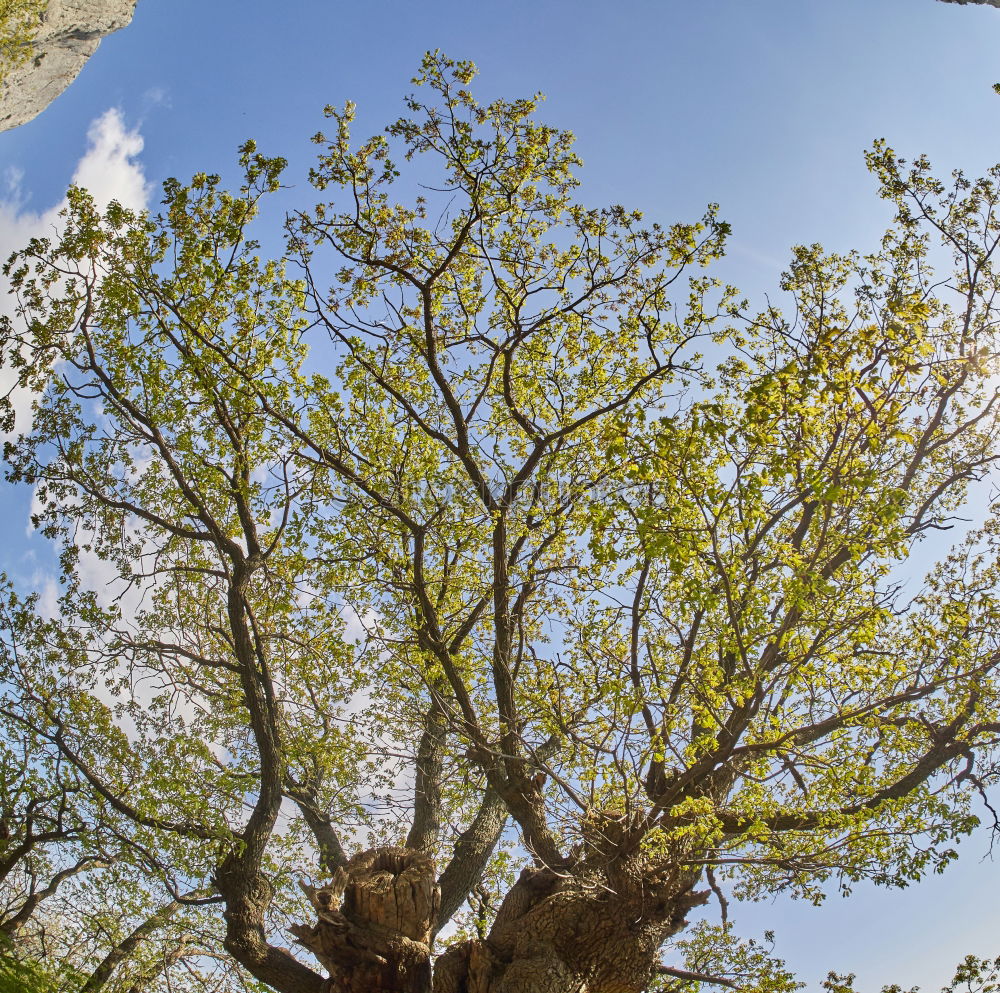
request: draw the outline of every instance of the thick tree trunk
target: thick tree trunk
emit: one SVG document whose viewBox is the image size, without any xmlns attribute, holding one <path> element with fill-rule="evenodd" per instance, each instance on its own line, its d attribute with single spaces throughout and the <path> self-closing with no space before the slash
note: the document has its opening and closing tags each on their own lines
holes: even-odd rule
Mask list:
<svg viewBox="0 0 1000 993">
<path fill-rule="evenodd" d="M 643 993 L 658 963 L 658 952 L 664 940 L 684 926 L 686 911 L 704 901 L 705 894 L 693 891 L 695 877 L 689 874 L 649 879 L 638 873 L 581 867 L 564 875 L 548 869 L 525 869 L 506 897 L 486 939 L 461 942 L 439 954 L 432 973 L 430 943 L 439 901 L 432 860 L 424 854 L 401 848 L 381 848 L 356 855 L 325 887 L 305 887 L 320 918 L 314 926 L 301 925 L 292 929 L 301 944 L 308 948 L 331 973 L 326 988 L 330 993 Z"/>
<path fill-rule="evenodd" d="M 705 900 L 705 894 L 693 891 L 693 878 L 652 881 L 624 877 L 615 879 L 616 887 L 609 887 L 607 877 L 563 876 L 546 869 L 525 869 L 504 901 L 489 935 L 483 941 L 471 940 L 449 948 L 438 958 L 434 972 L 433 993 L 644 993 L 659 961 L 659 950 L 665 940 L 684 926 L 687 911 Z"/>
<path fill-rule="evenodd" d="M 305 887 L 320 918 L 315 926 L 294 926 L 292 933 L 329 970 L 328 993 L 429 993 L 431 986 L 430 941 L 438 910 L 439 897 L 433 860 L 421 853 L 401 848 L 379 848 L 361 853 L 350 860 L 344 869 L 338 869 L 330 883 L 318 889 Z"/>
</svg>

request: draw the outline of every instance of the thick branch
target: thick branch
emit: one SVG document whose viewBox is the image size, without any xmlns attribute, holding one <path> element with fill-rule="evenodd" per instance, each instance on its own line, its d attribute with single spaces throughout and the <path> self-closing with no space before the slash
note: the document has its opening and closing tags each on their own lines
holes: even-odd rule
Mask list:
<svg viewBox="0 0 1000 993">
<path fill-rule="evenodd" d="M 418 747 L 414 793 L 414 812 L 412 824 L 406 842 L 406 848 L 422 851 L 430 851 L 436 843 L 440 834 L 441 806 L 441 782 L 446 732 L 446 716 L 436 693 L 425 717 L 425 727 Z"/>
<path fill-rule="evenodd" d="M 956 740 L 951 736 L 963 725 L 968 716 L 967 711 L 956 718 L 944 733 L 938 733 L 937 739 L 909 771 L 862 802 L 827 811 L 785 812 L 761 818 L 746 815 L 734 816 L 723 813 L 718 816 L 726 835 L 743 834 L 753 826 L 762 824 L 768 829 L 775 832 L 816 830 L 829 823 L 832 817 L 852 816 L 877 809 L 882 803 L 907 796 L 949 762 L 969 752 L 970 741 Z M 980 730 L 997 731 L 1000 725 L 984 725 Z M 974 706 L 970 700 L 967 710 Z"/>
<path fill-rule="evenodd" d="M 46 886 L 29 894 L 17 912 L 0 923 L 0 937 L 11 940 L 23 926 L 28 922 L 40 903 L 54 895 L 63 882 L 81 872 L 94 868 L 104 867 L 108 864 L 92 857 L 85 857 L 73 865 L 54 874 Z"/>
<path fill-rule="evenodd" d="M 216 874 L 215 884 L 225 900 L 224 918 L 226 923 L 225 948 L 251 975 L 280 993 L 326 993 L 327 987 L 324 978 L 301 963 L 286 950 L 268 944 L 264 927 L 266 910 L 273 896 L 272 888 L 256 866 L 248 867 L 240 857 L 230 854 Z"/>
<path fill-rule="evenodd" d="M 218 832 L 192 821 L 172 821 L 143 815 L 133 806 L 125 801 L 100 778 L 65 739 L 63 723 L 48 706 L 47 701 L 37 700 L 45 708 L 47 717 L 55 725 L 56 731 L 48 731 L 29 722 L 22 715 L 8 708 L 3 708 L 2 714 L 15 720 L 51 741 L 65 758 L 79 771 L 95 790 L 104 799 L 119 813 L 136 823 L 148 827 L 202 840 L 218 839 Z"/>
<path fill-rule="evenodd" d="M 487 787 L 480 806 L 472 822 L 466 830 L 460 834 L 454 846 L 452 858 L 440 876 L 438 882 L 441 893 L 440 909 L 435 931 L 444 926 L 463 904 L 474 887 L 481 879 L 487 864 L 497 845 L 507 822 L 508 814 L 502 798 L 492 789 Z"/>
<path fill-rule="evenodd" d="M 319 850 L 319 862 L 324 871 L 331 875 L 340 867 L 346 864 L 347 858 L 333 824 L 328 815 L 320 809 L 315 792 L 311 789 L 288 784 L 285 791 L 287 796 L 295 802 L 314 837 Z"/>
<path fill-rule="evenodd" d="M 80 989 L 79 993 L 96 993 L 104 988 L 110 979 L 113 972 L 120 964 L 130 957 L 144 940 L 167 923 L 184 905 L 176 900 L 172 900 L 159 908 L 139 924 L 124 938 L 113 947 L 94 970 Z"/>
<path fill-rule="evenodd" d="M 692 971 L 661 965 L 657 970 L 659 974 L 668 976 L 689 982 L 696 982 L 722 986 L 734 989 L 738 988 L 738 984 L 732 980 Z"/>
</svg>

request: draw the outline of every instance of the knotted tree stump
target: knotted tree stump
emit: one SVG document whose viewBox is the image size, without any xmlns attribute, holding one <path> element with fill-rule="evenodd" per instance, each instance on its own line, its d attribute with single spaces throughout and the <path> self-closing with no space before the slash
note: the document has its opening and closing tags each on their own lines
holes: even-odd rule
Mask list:
<svg viewBox="0 0 1000 993">
<path fill-rule="evenodd" d="M 440 900 L 433 860 L 424 854 L 401 848 L 376 848 L 356 855 L 323 887 L 302 886 L 319 915 L 315 926 L 296 925 L 291 930 L 301 944 L 312 952 L 329 972 L 329 993 L 428 993 L 431 979 L 430 942 Z"/>
</svg>

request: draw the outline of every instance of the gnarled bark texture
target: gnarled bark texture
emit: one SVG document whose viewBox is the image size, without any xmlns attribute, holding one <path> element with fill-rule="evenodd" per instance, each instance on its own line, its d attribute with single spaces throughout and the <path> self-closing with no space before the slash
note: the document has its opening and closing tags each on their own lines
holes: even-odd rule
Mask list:
<svg viewBox="0 0 1000 993">
<path fill-rule="evenodd" d="M 299 941 L 330 971 L 329 993 L 428 993 L 431 980 L 430 942 L 440 900 L 433 860 L 423 853 L 402 848 L 379 848 L 360 853 L 335 872 L 333 879 L 321 888 L 304 887 L 320 917 L 315 926 L 300 925 L 291 929 Z"/>
<path fill-rule="evenodd" d="M 663 941 L 684 926 L 686 912 L 705 900 L 705 894 L 694 890 L 695 874 L 673 874 L 650 879 L 624 860 L 616 866 L 591 866 L 581 862 L 565 873 L 545 868 L 526 868 L 504 899 L 490 933 L 483 938 L 460 942 L 442 951 L 432 969 L 430 942 L 439 902 L 433 862 L 427 855 L 405 848 L 379 848 L 356 855 L 323 888 L 304 887 L 319 915 L 315 926 L 298 925 L 291 930 L 329 971 L 328 993 L 641 993 L 649 986 Z"/>
<path fill-rule="evenodd" d="M 672 878 L 652 882 L 639 878 L 615 880 L 620 885 L 610 888 L 605 874 L 563 876 L 548 869 L 525 869 L 503 902 L 492 929 L 484 940 L 472 940 L 450 947 L 439 957 L 434 970 L 433 993 L 642 993 L 649 985 L 663 941 L 682 927 L 687 911 L 705 900 L 705 894 L 693 891 L 693 878 Z"/>
</svg>

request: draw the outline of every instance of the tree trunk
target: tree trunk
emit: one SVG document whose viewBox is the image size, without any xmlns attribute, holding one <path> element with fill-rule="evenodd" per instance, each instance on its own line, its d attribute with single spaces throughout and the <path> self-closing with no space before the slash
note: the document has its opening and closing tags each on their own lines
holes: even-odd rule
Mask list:
<svg viewBox="0 0 1000 993">
<path fill-rule="evenodd" d="M 304 887 L 319 915 L 315 926 L 299 925 L 291 930 L 331 973 L 326 988 L 330 993 L 643 993 L 657 967 L 661 943 L 684 926 L 686 912 L 706 899 L 704 893 L 694 891 L 695 875 L 689 873 L 650 880 L 637 873 L 583 867 L 564 875 L 548 869 L 525 869 L 504 900 L 488 936 L 455 944 L 439 954 L 432 973 L 430 944 L 439 898 L 431 858 L 403 848 L 379 848 L 357 855 L 322 888 Z"/>
<path fill-rule="evenodd" d="M 525 869 L 504 901 L 489 935 L 483 941 L 471 940 L 448 948 L 436 961 L 432 993 L 644 993 L 659 961 L 659 950 L 665 940 L 684 926 L 686 912 L 706 899 L 705 894 L 693 890 L 694 878 L 643 881 L 640 877 L 615 879 L 615 887 L 609 886 L 607 877 L 563 876 L 546 869 Z"/>
<path fill-rule="evenodd" d="M 331 882 L 320 888 L 304 887 L 320 917 L 315 926 L 300 925 L 292 928 L 292 933 L 329 970 L 328 993 L 429 993 L 431 986 L 430 940 L 440 901 L 433 860 L 421 853 L 401 848 L 378 848 L 358 854 L 336 872 Z"/>
</svg>

